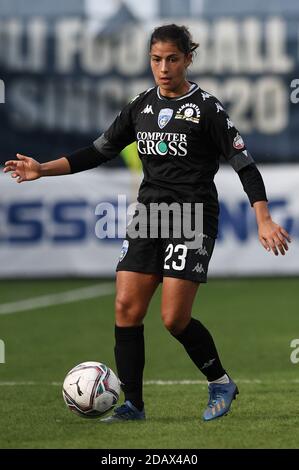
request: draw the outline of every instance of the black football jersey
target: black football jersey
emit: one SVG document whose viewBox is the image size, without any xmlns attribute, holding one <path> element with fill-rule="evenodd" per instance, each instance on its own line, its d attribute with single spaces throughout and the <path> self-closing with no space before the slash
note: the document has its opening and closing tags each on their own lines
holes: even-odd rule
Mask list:
<svg viewBox="0 0 299 470">
<path fill-rule="evenodd" d="M 217 237 L 218 217 L 219 210 L 217 193 L 214 181 L 214 176 L 218 170 L 220 157 L 223 156 L 232 166 L 237 171 L 253 162 L 237 129 L 218 99 L 200 88 L 197 84 L 192 83 L 187 94 L 174 98 L 167 98 L 161 95 L 158 87 L 154 87 L 135 97 L 119 114 L 107 131 L 93 143 L 97 150 L 107 158 L 112 158 L 131 142 L 136 141 L 139 155 L 142 162 L 144 177 L 139 190 L 138 201 L 146 205 L 152 202 L 168 202 L 188 203 L 202 202 L 204 206 L 204 232 L 213 237 Z"/>
</svg>

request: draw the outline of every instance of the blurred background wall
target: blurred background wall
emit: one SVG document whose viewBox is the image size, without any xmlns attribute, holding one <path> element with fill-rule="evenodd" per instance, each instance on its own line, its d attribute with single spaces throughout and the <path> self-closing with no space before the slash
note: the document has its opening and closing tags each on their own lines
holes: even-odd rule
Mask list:
<svg viewBox="0 0 299 470">
<path fill-rule="evenodd" d="M 148 49 L 149 35 L 155 26 L 172 22 L 188 25 L 200 48 L 189 73 L 189 78 L 222 100 L 264 175 L 273 218 L 290 230 L 293 240 L 292 250 L 286 257 L 277 259 L 263 251 L 258 242 L 254 217 L 237 177 L 230 168 L 222 167 L 216 178 L 221 204 L 220 232 L 210 274 L 225 275 L 299 274 L 299 218 L 298 198 L 299 194 L 299 29 L 299 3 L 294 0 L 262 0 L 249 2 L 189 0 L 120 1 L 88 0 L 40 1 L 0 0 L 0 76 L 5 103 L 0 104 L 0 164 L 14 157 L 17 152 L 32 156 L 41 162 L 56 158 L 89 144 L 108 127 L 122 107 L 135 95 L 153 85 L 149 64 Z M 44 179 L 18 185 L 6 175 L 0 176 L 0 277 L 43 276 L 90 276 L 113 275 L 121 243 L 121 237 L 117 232 L 112 238 L 100 239 L 95 236 L 95 225 L 99 217 L 94 213 L 98 202 L 109 201 L 118 211 L 118 194 L 125 194 L 129 203 L 135 200 L 141 174 L 137 172 L 136 153 L 133 147 L 103 167 L 78 175 Z"/>
</svg>

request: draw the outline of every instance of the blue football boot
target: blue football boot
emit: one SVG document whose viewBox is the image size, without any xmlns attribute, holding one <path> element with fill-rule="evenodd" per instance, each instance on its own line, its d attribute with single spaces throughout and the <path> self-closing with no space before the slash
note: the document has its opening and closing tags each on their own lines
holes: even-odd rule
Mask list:
<svg viewBox="0 0 299 470">
<path fill-rule="evenodd" d="M 128 399 L 124 404 L 114 409 L 114 413 L 110 416 L 102 419 L 100 421 L 105 423 L 110 424 L 118 422 L 130 421 L 139 420 L 145 420 L 145 413 L 144 409 L 140 412 Z"/>
<path fill-rule="evenodd" d="M 209 400 L 206 409 L 203 414 L 203 421 L 209 421 L 221 417 L 227 414 L 230 409 L 232 401 L 236 396 L 239 392 L 237 385 L 230 379 L 229 383 L 225 384 L 210 383 L 208 387 L 209 395 Z"/>
</svg>

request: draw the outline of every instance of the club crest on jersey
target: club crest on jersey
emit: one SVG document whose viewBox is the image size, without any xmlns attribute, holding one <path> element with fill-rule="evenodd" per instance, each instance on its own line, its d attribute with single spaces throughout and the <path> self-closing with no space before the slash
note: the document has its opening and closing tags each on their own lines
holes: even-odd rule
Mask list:
<svg viewBox="0 0 299 470">
<path fill-rule="evenodd" d="M 234 148 L 240 150 L 238 149 L 242 149 L 244 146 L 245 145 L 243 140 L 241 136 L 238 133 L 234 139 L 233 144 L 233 146 Z"/>
<path fill-rule="evenodd" d="M 181 119 L 186 121 L 190 121 L 195 123 L 199 123 L 200 115 L 200 110 L 198 106 L 193 103 L 187 103 L 185 104 L 179 108 L 175 116 L 175 119 Z"/>
<path fill-rule="evenodd" d="M 160 129 L 163 129 L 168 123 L 172 117 L 173 113 L 173 110 L 169 108 L 164 108 L 160 110 L 158 117 L 158 124 Z"/>
<path fill-rule="evenodd" d="M 128 240 L 124 240 L 123 243 L 120 254 L 119 258 L 119 262 L 121 262 L 124 258 L 126 255 L 128 251 L 129 246 L 129 242 Z"/>
</svg>

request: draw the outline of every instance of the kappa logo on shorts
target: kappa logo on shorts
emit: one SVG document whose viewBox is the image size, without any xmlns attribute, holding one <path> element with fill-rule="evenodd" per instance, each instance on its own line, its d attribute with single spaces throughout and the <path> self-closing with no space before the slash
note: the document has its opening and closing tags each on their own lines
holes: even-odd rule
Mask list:
<svg viewBox="0 0 299 470">
<path fill-rule="evenodd" d="M 124 258 L 126 255 L 128 251 L 129 246 L 129 242 L 128 240 L 124 240 L 120 254 L 119 258 L 119 262 L 121 262 Z"/>
<path fill-rule="evenodd" d="M 208 256 L 208 252 L 206 248 L 207 247 L 200 247 L 196 252 L 195 254 L 198 254 L 202 256 Z"/>
<path fill-rule="evenodd" d="M 200 264 L 198 262 L 195 267 L 192 270 L 192 272 L 196 271 L 198 273 L 204 273 L 205 271 L 202 264 L 198 265 Z"/>
</svg>

